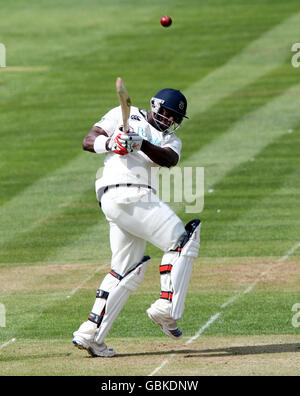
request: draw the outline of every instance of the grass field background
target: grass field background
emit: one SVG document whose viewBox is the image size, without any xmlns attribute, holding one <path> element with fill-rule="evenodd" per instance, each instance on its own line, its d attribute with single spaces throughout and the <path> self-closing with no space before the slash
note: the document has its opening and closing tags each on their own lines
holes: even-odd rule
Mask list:
<svg viewBox="0 0 300 396">
<path fill-rule="evenodd" d="M 300 69 L 291 66 L 292 44 L 299 41 L 300 6 L 298 1 L 255 0 L 250 3 L 240 0 L 136 1 L 69 0 L 5 2 L 1 0 L 0 43 L 6 44 L 6 67 L 0 69 L 0 302 L 6 308 L 6 327 L 0 327 L 0 375 L 237 375 L 299 375 L 300 351 L 299 328 L 292 325 L 293 305 L 300 302 L 299 288 L 300 284 L 300 156 Z M 118 105 L 114 84 L 117 76 L 123 77 L 134 105 L 149 109 L 149 98 L 162 87 L 175 87 L 187 95 L 190 120 L 185 121 L 178 133 L 183 142 L 181 165 L 205 167 L 205 204 L 202 213 L 187 214 L 184 204 L 170 204 L 185 223 L 195 216 L 203 221 L 200 255 L 195 263 L 183 319 L 179 325 L 185 336 L 179 343 L 169 339 L 148 320 L 145 310 L 158 296 L 160 287 L 158 269 L 162 252 L 149 244 L 146 249 L 152 260 L 142 286 L 129 300 L 112 329 L 106 342 L 119 353 L 114 359 L 92 359 L 71 346 L 72 334 L 89 314 L 97 288 L 109 268 L 110 251 L 108 237 L 108 225 L 96 202 L 94 187 L 96 173 L 103 163 L 103 157 L 82 151 L 81 142 L 93 124 L 110 108 Z M 173 24 L 168 30 L 159 25 L 160 16 L 172 15 Z"/>
</svg>

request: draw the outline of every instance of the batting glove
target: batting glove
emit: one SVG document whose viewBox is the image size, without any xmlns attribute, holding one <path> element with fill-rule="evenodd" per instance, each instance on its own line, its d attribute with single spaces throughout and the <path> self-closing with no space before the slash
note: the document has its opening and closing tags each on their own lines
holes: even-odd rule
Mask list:
<svg viewBox="0 0 300 396">
<path fill-rule="evenodd" d="M 128 152 L 132 152 L 140 150 L 142 145 L 143 139 L 141 136 L 133 132 L 127 132 L 126 134 L 122 133 L 119 140 L 123 147 L 127 149 Z"/>
<path fill-rule="evenodd" d="M 108 144 L 109 151 L 110 150 L 114 152 L 119 155 L 124 155 L 128 154 L 128 150 L 127 149 L 122 143 L 120 139 L 122 134 L 123 133 L 119 133 L 115 136 L 114 137 L 113 135 Z"/>
</svg>

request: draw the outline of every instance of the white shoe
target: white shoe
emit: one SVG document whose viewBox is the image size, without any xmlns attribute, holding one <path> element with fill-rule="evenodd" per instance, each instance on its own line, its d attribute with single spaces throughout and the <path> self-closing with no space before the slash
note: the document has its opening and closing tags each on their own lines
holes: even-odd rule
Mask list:
<svg viewBox="0 0 300 396">
<path fill-rule="evenodd" d="M 91 356 L 96 357 L 111 357 L 115 356 L 115 352 L 113 348 L 108 348 L 105 343 L 103 343 L 99 344 L 93 341 L 87 340 L 81 336 L 77 335 L 76 335 L 72 341 L 74 345 L 75 346 L 79 349 L 83 349 L 87 351 Z"/>
<path fill-rule="evenodd" d="M 170 337 L 177 340 L 181 338 L 182 334 L 181 330 L 177 326 L 177 322 L 170 317 L 169 312 L 170 305 L 169 301 L 160 299 L 158 300 L 148 308 L 146 312 L 148 316 L 155 324 L 159 325 L 164 333 Z"/>
</svg>

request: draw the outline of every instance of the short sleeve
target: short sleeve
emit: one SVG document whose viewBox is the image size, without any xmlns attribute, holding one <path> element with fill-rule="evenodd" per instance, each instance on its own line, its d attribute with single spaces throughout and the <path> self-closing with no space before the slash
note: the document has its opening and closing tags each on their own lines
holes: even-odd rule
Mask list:
<svg viewBox="0 0 300 396">
<path fill-rule="evenodd" d="M 112 136 L 119 123 L 120 111 L 120 107 L 115 107 L 117 108 L 112 109 L 103 116 L 101 120 L 93 125 L 101 128 L 107 132 L 108 136 Z"/>
<path fill-rule="evenodd" d="M 163 142 L 162 147 L 168 147 L 170 148 L 177 153 L 180 158 L 181 147 L 182 149 L 182 144 L 181 139 L 174 135 L 169 135 L 168 139 L 165 139 L 167 140 Z"/>
</svg>

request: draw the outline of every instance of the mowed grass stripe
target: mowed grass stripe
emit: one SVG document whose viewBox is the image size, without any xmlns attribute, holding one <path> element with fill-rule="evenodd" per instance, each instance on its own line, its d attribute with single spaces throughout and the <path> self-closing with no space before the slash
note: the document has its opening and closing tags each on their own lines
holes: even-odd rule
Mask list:
<svg viewBox="0 0 300 396">
<path fill-rule="evenodd" d="M 72 194 L 75 201 L 68 204 L 67 202 L 62 204 L 59 213 L 54 213 L 52 218 L 50 215 L 45 222 L 42 222 L 38 228 L 32 230 L 32 234 L 14 240 L 7 246 L 8 250 L 9 261 L 13 262 L 15 257 L 19 255 L 19 260 L 20 264 L 27 259 L 36 262 L 43 260 L 50 262 L 79 262 L 83 260 L 97 262 L 103 258 L 103 255 L 108 254 L 107 250 L 109 245 L 108 236 L 108 230 L 103 216 L 99 211 L 92 191 L 93 184 L 91 179 L 90 190 L 79 197 L 80 191 Z M 259 80 L 258 82 L 245 88 L 242 92 L 237 93 L 237 99 L 234 94 L 230 99 L 230 103 L 237 103 L 238 109 L 235 113 L 239 113 L 240 108 L 245 112 L 250 109 L 256 109 L 260 104 L 265 104 L 268 99 L 274 97 L 275 95 L 293 82 L 293 78 L 290 78 L 287 83 L 283 78 L 278 78 L 282 73 L 284 67 L 278 69 Z M 26 248 L 31 240 L 38 243 L 41 235 L 45 234 L 47 224 L 47 232 L 50 237 L 50 242 L 41 252 Z M 67 237 L 63 235 L 61 230 L 63 222 L 65 228 L 69 219 L 71 207 L 76 212 L 78 225 L 71 235 L 66 231 Z M 84 208 L 88 206 L 95 209 L 95 216 L 90 225 L 83 225 L 80 216 L 80 210 L 83 219 L 84 214 L 80 207 Z M 95 173 L 97 162 L 101 157 L 96 157 L 87 153 L 83 153 L 87 160 L 95 163 L 94 173 Z M 60 241 L 53 243 L 50 230 L 55 228 L 55 223 L 57 223 L 57 238 L 60 237 Z M 249 96 L 258 90 L 262 96 L 249 104 Z M 22 253 L 16 252 L 14 246 L 25 246 L 27 252 L 24 258 Z M 263 92 L 263 87 L 273 85 L 275 90 Z M 214 128 L 216 120 L 212 118 L 210 128 Z M 2 261 L 7 262 L 7 255 L 2 257 Z M 89 208 L 86 212 L 86 219 L 89 215 Z M 206 196 L 205 202 L 207 207 L 207 200 L 210 196 Z M 174 209 L 178 212 L 178 204 Z M 275 88 L 275 82 L 280 85 Z M 244 99 L 238 100 L 240 95 Z M 230 120 L 227 120 L 227 124 L 230 124 Z M 152 249 L 151 254 L 154 254 Z"/>
<path fill-rule="evenodd" d="M 46 221 L 48 216 L 52 217 L 57 211 L 57 207 L 65 202 L 71 202 L 76 200 L 75 196 L 85 191 L 90 187 L 85 176 L 75 182 L 76 188 L 70 188 L 70 184 L 75 181 L 71 179 L 75 172 L 80 176 L 82 168 L 88 173 L 87 163 L 92 166 L 92 161 L 85 161 L 85 154 L 81 154 L 65 166 L 35 183 L 3 206 L 0 210 L 2 228 L 0 230 L 0 237 L 3 245 L 7 241 L 15 237 L 16 234 L 26 232 L 31 229 L 40 221 Z M 290 32 L 291 26 L 289 18 L 288 23 L 285 22 L 264 35 L 261 41 L 256 40 L 256 46 L 270 45 L 270 40 L 271 32 L 275 31 L 274 35 L 277 36 L 279 31 Z M 208 90 L 212 92 L 218 90 L 218 80 L 210 77 L 203 81 L 203 89 Z M 244 79 L 237 78 L 236 83 L 230 82 L 235 89 L 239 88 L 260 75 L 255 73 L 249 73 L 249 81 L 244 75 Z M 191 103 L 199 101 L 201 93 L 201 81 L 195 85 L 196 89 L 190 88 Z M 264 72 L 266 72 L 272 68 L 278 66 L 278 62 L 282 62 L 285 59 L 276 57 L 277 61 L 273 62 L 265 60 L 269 66 Z M 249 56 L 245 50 L 241 56 L 241 61 L 243 62 L 253 55 L 253 49 L 250 44 L 249 51 Z M 225 79 L 228 72 L 228 65 L 224 66 L 218 72 L 219 77 Z M 206 102 L 211 106 L 220 99 L 220 96 L 215 96 Z M 64 198 L 59 194 L 55 196 L 52 191 L 64 191 Z M 238 65 L 238 56 L 234 58 L 233 65 Z M 197 153 L 196 156 L 198 165 L 200 157 Z M 292 18 L 300 17 L 298 14 Z M 72 195 L 71 199 L 66 196 Z M 213 80 L 215 85 L 213 90 Z M 232 92 L 227 90 L 227 94 Z M 192 163 L 193 157 L 189 163 Z"/>
<path fill-rule="evenodd" d="M 10 373 L 12 370 L 11 366 L 14 366 L 13 370 L 15 370 L 17 365 L 19 370 L 25 370 L 23 362 L 27 362 L 26 366 L 26 370 L 35 365 L 35 361 L 40 363 L 41 357 L 48 367 L 49 362 L 48 357 L 53 360 L 53 366 L 55 366 L 56 373 L 60 371 L 56 369 L 58 363 L 61 367 L 60 374 L 65 368 L 65 364 L 67 357 L 73 354 L 69 354 L 70 342 L 72 332 L 78 325 L 85 316 L 85 312 L 89 309 L 91 300 L 91 294 L 80 292 L 78 296 L 76 295 L 79 304 L 75 303 L 75 304 L 70 303 L 64 308 L 60 301 L 49 301 L 50 303 L 44 311 L 42 307 L 40 311 L 37 311 L 42 314 L 36 321 L 34 317 L 24 317 L 24 322 L 19 322 L 15 330 L 19 330 L 21 335 L 29 338 L 30 339 L 34 338 L 37 339 L 40 337 L 48 340 L 55 335 L 59 338 L 68 338 L 68 341 L 65 354 L 60 349 L 65 346 L 60 345 L 58 352 L 52 352 L 48 355 L 49 347 L 48 343 L 43 354 L 39 349 L 40 343 L 36 342 L 38 351 L 36 354 L 28 353 L 19 353 L 16 355 L 15 351 L 17 348 L 9 355 L 4 357 L 7 365 L 7 369 Z M 194 305 L 193 303 L 189 312 L 187 309 L 186 316 L 190 320 L 195 319 L 195 322 L 188 322 L 185 328 L 188 332 L 184 334 L 194 334 L 195 329 L 199 328 L 199 318 L 196 318 L 194 313 L 200 311 L 202 316 L 202 307 L 199 307 L 199 301 L 204 305 L 207 303 L 207 297 L 204 293 L 203 295 L 195 295 Z M 115 337 L 120 336 L 120 333 L 131 338 L 132 335 L 130 323 L 136 320 L 136 310 L 132 310 L 130 305 L 120 317 L 120 325 L 125 325 L 126 330 L 124 334 L 121 327 L 115 330 Z M 240 310 L 245 308 L 242 303 L 238 310 L 237 308 L 235 317 L 229 317 L 230 323 L 220 324 L 220 334 L 226 333 L 226 335 L 230 334 L 231 327 L 234 327 L 234 331 L 238 331 Z M 62 204 L 59 210 L 59 212 L 55 211 L 52 212 L 53 217 L 50 216 L 44 224 L 49 220 L 53 223 L 57 221 L 57 226 L 62 219 L 68 220 L 68 211 L 65 209 L 69 206 L 67 201 Z M 142 342 L 143 344 L 146 338 L 151 332 L 154 327 L 148 320 L 143 310 L 143 316 L 142 325 L 139 329 Z M 57 253 L 59 258 L 59 252 L 65 251 L 63 255 L 66 260 L 68 257 L 68 247 L 72 247 L 76 246 L 76 241 L 78 237 L 77 233 L 69 239 L 73 242 L 65 247 L 51 250 L 49 257 L 47 254 L 47 259 L 53 254 Z M 271 312 L 277 311 L 278 303 L 287 298 L 284 292 L 280 295 L 274 295 L 273 305 L 273 309 L 268 312 L 270 320 L 274 320 L 271 316 Z M 83 199 L 87 197 L 86 191 L 78 194 L 78 196 L 74 195 L 74 211 L 76 210 L 76 206 L 80 203 L 85 204 Z M 262 297 L 255 300 L 255 314 L 259 311 L 258 307 L 266 308 L 266 296 L 260 296 Z M 252 323 L 251 331 L 257 331 L 256 328 L 260 331 L 258 324 L 263 324 L 267 317 L 258 317 L 254 325 Z M 32 230 L 32 236 L 36 235 L 43 230 L 42 223 Z M 100 229 L 97 224 L 93 227 L 81 229 L 85 234 L 87 229 L 98 233 Z M 144 303 L 144 299 L 138 297 L 136 300 L 136 305 L 139 311 Z M 88 235 L 79 235 L 79 240 L 83 243 L 88 242 Z M 204 307 L 203 312 L 209 317 L 213 311 L 211 307 L 207 309 Z M 245 318 L 245 325 L 243 322 L 243 330 L 246 331 L 249 324 L 249 318 Z M 286 310 L 285 323 L 289 320 L 289 303 L 288 308 L 282 307 Z M 155 334 L 160 340 L 162 336 L 159 329 L 155 328 Z M 78 367 L 82 367 L 82 356 L 80 353 L 80 358 L 78 363 Z M 95 165 L 91 166 L 92 171 L 92 175 L 94 175 L 96 169 Z M 74 368 L 73 364 L 70 364 L 71 367 L 69 372 L 74 374 Z M 295 295 L 291 295 L 289 299 L 290 304 L 294 300 Z M 254 311 L 253 304 L 249 298 L 249 305 Z M 87 162 L 93 161 L 91 154 L 87 159 Z M 27 301 L 28 306 L 22 302 L 27 309 L 30 304 L 29 298 Z M 133 365 L 133 376 L 136 372 L 136 366 Z M 26 345 L 27 350 L 28 350 L 35 345 Z M 211 299 L 215 305 L 215 296 L 211 296 Z M 128 354 L 128 347 L 124 349 L 124 354 Z M 199 367 L 195 368 L 195 373 L 199 374 Z M 87 373 L 88 369 L 86 368 L 82 370 L 83 374 Z M 49 368 L 45 367 L 44 372 L 49 373 Z M 10 319 L 12 323 L 15 323 L 12 314 Z M 140 353 L 141 349 L 140 344 L 136 352 Z M 99 368 L 95 368 L 95 373 L 99 372 Z M 228 178 L 228 173 L 226 177 L 221 180 L 224 181 Z M 102 238 L 102 235 L 97 236 L 93 238 Z M 161 355 L 161 349 L 156 354 Z M 118 367 L 116 374 L 120 373 L 119 368 Z M 111 371 L 111 367 L 108 367 L 107 371 Z M 14 237 L 11 242 L 17 241 Z M 124 345 L 124 340 L 119 343 Z M 242 162 L 237 169 L 244 164 Z M 267 332 L 271 327 L 267 326 Z M 133 360 L 136 360 L 136 356 L 133 356 Z M 181 370 L 184 365 L 180 364 Z M 72 255 L 74 253 L 74 259 L 76 254 L 72 251 Z M 25 313 L 29 316 L 29 311 Z M 92 191 L 92 182 L 91 187 L 90 191 Z M 143 325 L 144 319 L 145 321 L 145 325 Z M 197 351 L 199 355 L 201 351 Z M 89 213 L 89 218 L 92 216 Z M 78 252 L 80 249 L 78 245 Z M 275 314 L 274 318 L 278 316 Z M 189 360 L 189 367 L 191 363 Z M 12 361 L 14 364 L 10 365 Z M 236 167 L 232 170 L 235 171 Z M 211 329 L 215 332 L 214 328 Z M 17 355 L 20 357 L 15 358 Z M 96 210 L 96 204 L 94 204 Z M 282 331 L 279 328 L 278 331 Z M 170 372 L 174 374 L 174 371 Z"/>
<path fill-rule="evenodd" d="M 297 111 L 300 104 L 300 85 L 296 85 L 281 95 L 253 113 L 246 116 L 232 127 L 231 129 L 198 152 L 196 156 L 192 156 L 189 161 L 182 164 L 181 166 L 193 165 L 205 167 L 206 188 L 211 187 L 233 169 L 256 155 L 265 147 L 278 137 L 295 127 L 300 120 L 300 116 Z M 2 246 L 11 238 L 40 226 L 41 223 L 46 222 L 62 209 L 60 206 L 75 201 L 81 196 L 83 192 L 91 188 L 92 181 L 88 179 L 82 170 L 87 153 L 82 153 L 66 169 L 65 167 L 49 177 L 33 185 L 22 194 L 22 198 L 17 197 L 2 208 L 2 228 L 1 232 Z M 17 220 L 16 224 L 12 223 L 13 219 Z M 54 190 L 58 193 L 53 194 Z"/>
<path fill-rule="evenodd" d="M 101 258 L 101 252 L 108 250 L 108 240 L 107 236 L 103 239 L 104 215 L 98 217 L 98 210 L 96 202 L 92 203 L 95 215 L 92 224 L 84 224 L 80 220 L 73 235 L 69 235 L 66 227 L 66 239 L 59 230 L 70 221 L 70 209 L 73 205 L 73 218 L 77 212 L 78 219 L 82 210 L 89 201 L 89 194 L 85 195 L 85 190 L 92 191 L 92 180 L 88 180 L 81 170 L 84 165 L 80 160 L 88 155 L 93 163 L 93 156 L 83 152 L 78 158 L 78 162 L 72 162 L 68 170 L 64 169 L 62 174 L 51 175 L 51 179 L 47 180 L 42 179 L 39 185 L 32 185 L 42 192 L 42 195 L 33 190 L 33 198 L 21 200 L 30 207 L 19 206 L 17 214 L 13 204 L 11 212 L 7 213 L 9 223 L 13 215 L 23 221 L 22 228 L 15 230 L 20 233 L 10 243 L 6 242 L 8 249 L 7 253 L 2 252 L 2 262 L 12 262 L 25 261 L 24 256 L 29 260 L 38 262 L 50 255 L 49 261 L 60 261 L 71 259 L 76 261 L 81 260 L 96 260 Z M 288 128 L 292 126 L 294 121 L 290 123 L 289 118 L 285 121 L 287 125 L 286 129 L 279 123 L 285 118 L 280 116 L 280 111 L 285 112 L 284 104 L 296 115 L 296 108 L 298 104 L 294 102 L 295 109 L 290 109 L 290 92 L 280 97 L 275 99 L 276 108 L 273 101 L 255 112 L 251 116 L 247 115 L 242 125 L 238 123 L 233 130 L 220 138 L 221 143 L 209 145 L 200 152 L 199 158 L 207 160 L 211 159 L 215 166 L 214 171 L 218 178 L 224 171 L 225 166 L 228 173 L 234 167 L 250 159 L 262 148 L 279 135 L 286 132 Z M 44 250 L 37 250 L 29 241 L 34 241 L 39 245 L 39 236 L 47 233 L 51 235 L 55 234 L 56 229 L 62 239 L 53 243 L 53 236 L 48 247 L 45 243 Z M 262 128 L 261 119 L 273 120 L 277 128 L 264 126 L 272 132 L 266 133 L 258 128 L 258 123 Z M 211 167 L 207 167 L 205 176 L 212 184 L 211 175 L 206 175 L 211 171 Z M 46 186 L 50 186 L 48 193 L 52 192 L 50 200 L 48 201 Z M 236 157 L 234 152 L 242 150 L 242 155 Z M 274 118 L 273 111 L 280 119 L 278 123 Z M 181 166 L 190 165 L 191 161 L 184 162 Z M 23 254 L 18 251 L 19 247 L 24 247 Z M 80 233 L 87 233 L 87 237 L 81 237 Z M 227 142 L 231 145 L 230 149 L 225 148 Z M 26 236 L 23 232 L 23 226 L 26 230 Z M 246 135 L 241 137 L 241 131 Z M 88 217 L 88 207 L 85 213 Z M 49 211 L 53 207 L 56 211 Z M 252 132 L 256 132 L 254 138 Z M 34 222 L 34 216 L 38 219 Z M 251 122 L 248 126 L 249 118 Z M 83 182 L 78 178 L 82 178 Z"/>
<path fill-rule="evenodd" d="M 23 203 L 30 201 L 29 207 L 24 207 L 24 205 L 12 205 L 12 210 L 6 213 L 6 219 L 12 220 L 22 218 L 22 214 L 26 213 L 29 217 L 23 216 L 23 225 L 6 227 L 5 232 L 5 237 L 1 238 L 3 242 L 7 241 L 10 237 L 7 231 L 12 230 L 15 232 L 21 230 L 22 234 L 26 229 L 26 234 L 30 228 L 34 228 L 42 223 L 53 219 L 57 213 L 59 214 L 62 210 L 57 211 L 57 206 L 64 205 L 64 204 L 68 205 L 68 202 L 73 202 L 85 191 L 89 188 L 88 184 L 76 182 L 78 188 L 80 184 L 80 189 L 76 188 L 73 195 L 74 190 L 70 191 L 69 186 L 69 178 L 65 179 L 63 177 L 63 186 L 68 185 L 68 190 L 72 195 L 71 201 L 65 195 L 62 203 L 59 195 L 57 195 L 58 200 L 51 197 L 50 204 L 50 214 L 49 209 L 41 207 L 40 202 L 47 202 L 47 198 L 43 198 L 43 195 L 38 192 L 34 189 L 33 193 L 36 198 L 39 194 L 38 202 L 34 199 L 27 199 L 23 196 L 21 199 Z M 82 169 L 82 159 L 85 154 L 81 154 L 76 159 L 72 161 L 71 166 L 75 169 Z M 48 185 L 49 183 L 46 177 L 46 180 L 42 179 L 35 187 L 39 190 L 39 183 L 41 184 L 41 190 L 45 191 L 44 185 Z M 57 175 L 50 175 L 51 180 L 52 179 L 61 173 L 65 175 L 65 168 L 58 170 Z M 19 207 L 19 215 L 15 208 L 15 207 Z M 38 260 L 42 259 L 39 255 Z M 29 193 L 27 189 L 25 193 Z M 31 221 L 36 218 L 36 221 Z M 203 156 L 204 159 L 207 156 Z M 41 209 L 41 211 L 37 210 Z"/>
<path fill-rule="evenodd" d="M 242 241 L 260 239 L 259 245 L 265 250 L 259 255 L 280 255 L 289 248 L 291 243 L 296 238 L 299 227 L 299 216 L 298 205 L 299 186 L 297 182 L 300 169 L 299 159 L 295 154 L 295 148 L 298 144 L 299 128 L 290 133 L 286 133 L 267 146 L 254 158 L 242 163 L 231 171 L 218 183 L 214 187 L 214 193 L 205 195 L 205 210 L 200 216 L 204 223 L 204 229 L 203 240 L 200 251 L 200 256 L 221 255 L 237 255 L 245 254 L 246 245 Z M 46 261 L 53 262 L 67 261 L 76 262 L 86 260 L 90 262 L 96 262 L 103 259 L 104 255 L 108 254 L 109 238 L 109 231 L 103 215 L 99 215 L 99 223 L 88 228 L 85 233 L 71 240 L 70 244 L 54 250 L 47 256 Z M 269 245 L 273 243 L 274 238 L 280 239 L 284 242 L 277 245 L 275 250 Z M 233 245 L 240 242 L 239 247 L 235 253 Z M 156 257 L 156 251 L 152 248 L 151 257 Z M 253 249 L 249 248 L 249 255 L 253 254 Z M 265 238 L 271 240 L 265 245 Z M 190 216 L 180 213 L 183 218 Z M 184 211 L 183 204 L 179 208 Z M 216 213 L 219 208 L 221 213 Z"/>
<path fill-rule="evenodd" d="M 294 85 L 299 83 L 298 73 L 294 69 L 292 70 L 289 62 L 285 62 L 278 67 L 249 84 L 223 98 L 203 113 L 201 112 L 185 122 L 183 128 L 179 131 L 179 135 L 183 142 L 183 148 L 181 158 L 181 162 L 187 162 L 188 158 L 195 154 L 205 146 L 211 143 L 217 138 L 230 129 L 232 125 L 238 122 L 250 113 L 252 113 L 267 104 L 267 102 L 273 100 L 279 95 L 283 93 Z M 195 143 L 196 139 L 197 145 Z"/>
<path fill-rule="evenodd" d="M 213 112 L 219 112 L 220 116 L 223 120 L 223 125 L 230 125 L 231 120 L 238 119 L 238 115 L 243 115 L 252 109 L 256 110 L 260 105 L 265 105 L 267 101 L 275 97 L 278 93 L 289 87 L 296 79 L 292 76 L 286 78 L 285 69 L 290 66 L 283 65 L 260 79 L 254 83 L 233 94 L 230 98 L 223 100 L 209 111 L 204 114 L 210 124 L 206 124 L 210 127 L 209 135 L 212 135 L 215 130 L 217 135 L 222 132 L 221 121 L 218 117 L 213 117 Z M 64 239 L 65 246 L 59 247 L 55 247 L 43 258 L 48 262 L 65 262 L 63 261 L 79 262 L 85 260 L 96 262 L 103 259 L 103 255 L 108 254 L 107 250 L 109 245 L 108 234 L 108 228 L 103 216 L 99 212 L 99 219 L 97 215 L 97 224 L 91 225 L 88 229 L 82 228 L 82 233 L 78 235 L 78 233 L 74 234 L 70 240 Z M 190 132 L 185 130 L 190 124 L 185 124 L 183 133 L 179 135 L 184 139 Z M 90 197 L 86 196 L 86 200 L 97 209 L 91 193 Z M 189 152 L 189 146 L 186 150 L 186 143 L 190 143 L 189 139 L 185 139 L 184 148 L 184 153 Z M 185 212 L 179 205 L 172 205 L 175 210 Z M 231 115 L 227 118 L 223 117 L 222 114 L 227 107 L 225 112 Z M 205 199 L 206 209 L 210 196 L 206 195 Z M 247 190 L 247 183 L 252 180 L 247 175 L 247 182 L 245 187 Z M 202 132 L 200 135 L 200 142 L 204 141 Z M 156 254 L 155 249 L 151 249 L 151 255 Z M 214 217 L 215 213 L 208 212 Z M 180 214 L 185 218 L 185 213 Z M 234 105 L 235 110 L 231 111 Z M 203 134 L 207 139 L 207 134 Z M 292 152 L 287 155 L 292 156 Z M 256 98 L 251 100 L 252 96 Z M 181 163 L 185 164 L 186 160 Z M 226 177 L 224 182 L 227 183 Z"/>
<path fill-rule="evenodd" d="M 197 165 L 199 165 L 199 158 L 205 160 L 200 164 L 205 167 L 205 176 L 211 186 L 233 169 L 254 156 L 277 137 L 285 133 L 298 122 L 297 108 L 299 104 L 297 97 L 300 87 L 296 86 L 252 114 L 246 116 L 244 120 L 237 123 L 234 127 L 211 144 L 203 148 L 197 156 Z M 4 212 L 2 219 L 7 220 L 6 227 L 3 231 L 2 243 L 7 242 L 9 232 L 14 230 L 8 226 L 14 218 L 22 220 L 22 226 L 19 222 L 15 225 L 16 239 L 11 246 L 18 245 L 18 234 L 28 233 L 31 229 L 34 235 L 41 225 L 54 220 L 56 216 L 65 212 L 64 205 L 68 206 L 72 202 L 80 201 L 80 197 L 87 190 L 91 190 L 92 180 L 88 180 L 82 170 L 84 163 L 82 159 L 89 154 L 84 153 L 77 157 L 77 161 L 72 161 L 68 168 L 60 170 L 49 179 L 42 179 L 38 184 L 34 184 L 26 193 L 31 193 L 28 197 L 22 197 L 22 204 L 12 204 L 11 210 Z M 187 163 L 183 163 L 181 166 L 194 164 L 193 157 Z M 31 259 L 40 261 L 43 254 L 38 252 L 38 257 Z M 20 257 L 21 261 L 25 259 Z M 92 159 L 90 155 L 92 165 Z"/>
<path fill-rule="evenodd" d="M 298 221 L 296 216 L 297 187 L 293 183 L 294 190 L 286 189 L 288 185 L 295 181 L 299 171 L 299 161 L 295 155 L 294 148 L 298 143 L 298 134 L 296 129 L 293 133 L 286 133 L 267 146 L 257 155 L 254 161 L 244 162 L 227 174 L 223 180 L 215 186 L 215 193 L 206 195 L 205 204 L 206 211 L 201 217 L 205 223 L 205 237 L 201 250 L 201 256 L 232 254 L 239 255 L 243 254 L 245 248 L 243 240 L 262 240 L 258 243 L 265 249 L 259 255 L 267 255 L 271 253 L 278 256 L 285 250 L 289 248 L 290 244 L 297 236 Z M 44 259 L 48 262 L 78 262 L 82 261 L 97 262 L 103 259 L 108 252 L 109 240 L 109 231 L 104 216 L 100 214 L 96 224 L 83 229 L 85 233 L 74 236 L 66 245 L 52 249 Z M 280 201 L 273 199 L 273 195 L 279 196 L 285 190 L 289 192 L 288 199 L 281 204 L 286 206 L 284 219 L 282 213 L 276 213 L 276 205 L 280 205 Z M 280 238 L 285 242 L 277 246 L 275 250 L 270 247 L 274 238 Z M 269 201 L 266 211 L 262 213 L 258 208 L 265 208 L 264 200 Z M 233 254 L 235 243 L 240 243 L 239 249 Z M 256 220 L 260 223 L 263 217 L 264 224 L 253 224 Z M 221 215 L 217 214 L 217 208 L 221 208 Z M 266 237 L 271 239 L 266 245 L 265 241 Z M 95 214 L 98 209 L 95 202 Z M 217 251 L 215 244 L 219 240 Z M 289 209 L 289 217 L 287 217 L 287 209 Z M 249 253 L 253 255 L 251 246 Z M 232 198 L 232 191 L 236 191 Z M 248 210 L 252 214 L 247 216 Z M 276 231 L 276 224 L 280 228 Z M 246 215 L 248 220 L 243 219 Z M 256 210 L 259 215 L 255 214 Z"/>
<path fill-rule="evenodd" d="M 60 168 L 54 172 L 39 180 L 5 204 L 0 209 L 1 224 L 0 233 L 1 247 L 6 242 L 19 234 L 28 232 L 39 225 L 60 212 L 62 212 L 64 207 L 69 205 L 73 202 L 78 201 L 83 192 L 93 189 L 97 167 L 103 166 L 103 156 L 92 156 L 86 153 L 82 153 L 74 159 L 70 161 L 67 165 Z"/>
<path fill-rule="evenodd" d="M 213 142 L 205 146 L 190 157 L 182 166 L 201 166 L 205 167 L 205 180 L 206 190 L 212 187 L 218 182 L 223 179 L 225 175 L 240 164 L 253 158 L 262 150 L 276 139 L 295 127 L 300 121 L 300 116 L 298 111 L 300 103 L 300 84 L 297 84 L 265 105 L 254 112 L 246 115 L 223 134 L 215 139 Z"/>
<path fill-rule="evenodd" d="M 89 5 L 82 6 L 80 1 L 74 0 L 71 7 L 60 2 L 48 4 L 46 8 L 40 4 L 19 4 L 18 7 L 10 6 L 0 26 L 0 36 L 7 47 L 7 73 L 0 73 L 0 123 L 1 127 L 0 140 L 1 151 L 0 160 L 0 167 L 2 175 L 0 183 L 0 205 L 6 202 L 36 181 L 63 166 L 76 157 L 80 150 L 82 135 L 88 132 L 92 122 L 98 120 L 105 110 L 118 103 L 114 89 L 115 72 L 111 70 L 112 64 L 118 66 L 120 59 L 114 60 L 115 56 L 120 50 L 110 44 L 109 37 L 116 36 L 124 39 L 134 30 L 130 21 L 133 14 L 137 15 L 142 31 L 148 30 L 144 22 L 149 20 L 149 15 L 134 4 L 125 4 L 120 0 L 111 4 L 100 4 L 96 1 L 88 1 Z M 118 24 L 111 23 L 111 15 L 118 20 Z M 24 73 L 31 66 L 35 73 Z M 41 64 L 48 68 L 37 71 Z M 149 11 L 153 12 L 153 6 L 148 6 Z M 8 73 L 16 69 L 20 73 Z"/>
<path fill-rule="evenodd" d="M 226 203 L 230 187 L 226 190 L 216 190 L 216 198 L 211 198 L 211 204 L 215 209 L 210 210 L 210 216 L 215 219 L 206 226 L 208 243 L 203 246 L 203 254 L 208 254 L 214 244 L 214 255 L 218 254 L 223 255 L 226 248 L 231 245 L 237 247 L 231 249 L 237 257 L 243 250 L 245 255 L 245 243 L 249 244 L 249 255 L 253 252 L 259 256 L 269 255 L 279 257 L 299 242 L 300 214 L 299 202 L 300 198 L 300 186 L 299 182 L 300 162 L 291 158 L 288 166 L 279 173 L 279 169 L 274 167 L 275 177 L 279 181 L 266 188 L 263 187 L 262 178 L 258 175 L 257 187 L 252 189 L 248 197 L 239 195 Z M 222 201 L 223 205 L 217 219 L 211 212 L 216 212 L 214 200 Z M 300 252 L 295 250 L 291 255 L 299 256 Z M 265 179 L 267 185 L 270 175 L 266 174 Z"/>
<path fill-rule="evenodd" d="M 205 210 L 202 216 L 205 226 L 205 238 L 200 251 L 201 256 L 221 257 L 226 256 L 280 256 L 299 240 L 300 212 L 299 206 L 300 192 L 299 176 L 300 168 L 300 160 L 294 148 L 299 146 L 299 136 L 300 128 L 299 123 L 296 128 L 285 133 L 263 149 L 258 155 L 241 164 L 230 172 L 219 182 L 214 185 L 213 192 L 205 195 Z"/>
<path fill-rule="evenodd" d="M 297 13 L 265 33 L 259 38 L 251 43 L 242 51 L 231 59 L 222 67 L 217 69 L 190 87 L 184 92 L 189 99 L 189 114 L 192 116 L 206 111 L 218 101 L 256 80 L 281 65 L 285 60 L 291 56 L 291 46 L 298 34 L 298 27 L 300 23 L 300 13 Z"/>
</svg>

